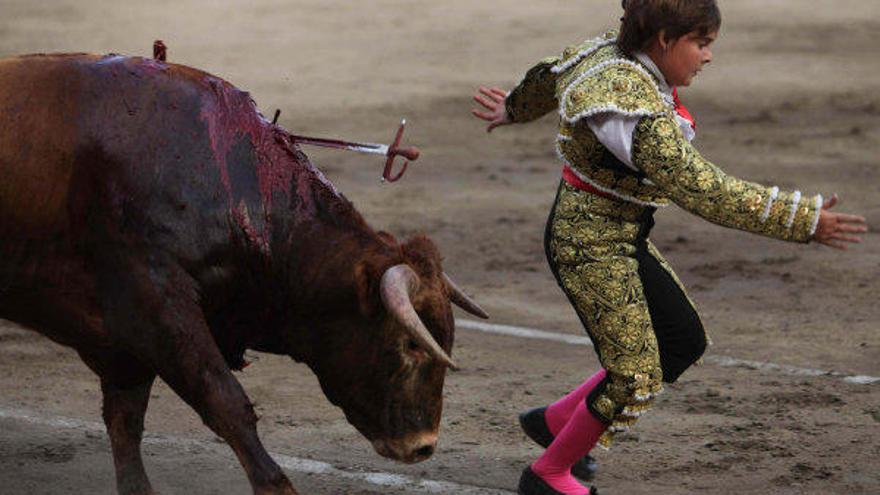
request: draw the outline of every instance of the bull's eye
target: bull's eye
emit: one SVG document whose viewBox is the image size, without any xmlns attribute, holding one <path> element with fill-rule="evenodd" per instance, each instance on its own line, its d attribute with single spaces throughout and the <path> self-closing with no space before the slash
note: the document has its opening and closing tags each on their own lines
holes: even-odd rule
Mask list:
<svg viewBox="0 0 880 495">
<path fill-rule="evenodd" d="M 417 341 L 413 339 L 409 339 L 407 344 L 409 352 L 410 351 L 415 352 L 420 350 L 420 346 L 418 342 Z"/>
</svg>

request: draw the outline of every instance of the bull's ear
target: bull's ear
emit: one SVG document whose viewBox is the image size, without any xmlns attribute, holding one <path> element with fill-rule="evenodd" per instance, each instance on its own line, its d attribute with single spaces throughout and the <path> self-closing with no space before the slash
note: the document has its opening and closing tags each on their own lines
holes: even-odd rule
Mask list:
<svg viewBox="0 0 880 495">
<path fill-rule="evenodd" d="M 435 275 L 439 276 L 442 272 L 441 265 L 442 258 L 436 245 L 430 238 L 423 234 L 419 234 L 407 240 L 401 247 L 408 263 L 412 265 L 420 275 Z"/>
<path fill-rule="evenodd" d="M 357 263 L 354 268 L 354 278 L 355 288 L 359 304 L 359 310 L 362 316 L 366 318 L 371 318 L 379 311 L 381 303 L 379 293 L 379 279 L 375 274 L 368 263 L 363 261 Z"/>
<path fill-rule="evenodd" d="M 377 234 L 382 242 L 389 246 L 397 246 L 397 240 L 392 234 L 385 231 L 378 231 Z"/>
</svg>

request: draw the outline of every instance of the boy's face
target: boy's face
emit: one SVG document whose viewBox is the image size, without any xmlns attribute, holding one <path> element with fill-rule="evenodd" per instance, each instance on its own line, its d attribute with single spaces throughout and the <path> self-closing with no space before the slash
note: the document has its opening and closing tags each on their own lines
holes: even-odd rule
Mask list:
<svg viewBox="0 0 880 495">
<path fill-rule="evenodd" d="M 712 61 L 712 55 L 711 46 L 717 37 L 717 32 L 704 34 L 694 31 L 676 39 L 665 41 L 661 32 L 660 44 L 662 51 L 658 65 L 671 86 L 689 86 L 694 77 L 702 70 L 703 66 Z"/>
</svg>

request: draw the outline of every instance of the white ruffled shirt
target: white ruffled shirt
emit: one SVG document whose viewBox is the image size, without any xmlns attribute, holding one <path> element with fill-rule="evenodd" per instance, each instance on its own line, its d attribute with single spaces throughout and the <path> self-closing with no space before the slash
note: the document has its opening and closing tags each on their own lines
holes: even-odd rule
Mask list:
<svg viewBox="0 0 880 495">
<path fill-rule="evenodd" d="M 596 115 L 587 119 L 587 124 L 602 144 L 618 159 L 633 170 L 638 170 L 632 161 L 632 144 L 635 128 L 641 118 L 640 116 L 628 116 L 609 112 Z M 659 88 L 662 96 L 668 104 L 675 105 L 671 87 L 667 84 L 665 77 L 648 55 L 643 52 L 637 52 L 633 55 L 655 75 L 659 83 Z M 689 121 L 676 113 L 676 118 L 683 132 L 684 136 L 689 142 L 695 138 L 695 131 Z"/>
</svg>

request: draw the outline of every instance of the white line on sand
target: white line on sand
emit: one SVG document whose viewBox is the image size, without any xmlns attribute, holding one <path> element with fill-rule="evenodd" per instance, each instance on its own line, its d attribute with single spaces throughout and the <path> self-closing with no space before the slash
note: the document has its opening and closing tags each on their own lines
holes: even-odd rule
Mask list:
<svg viewBox="0 0 880 495">
<path fill-rule="evenodd" d="M 838 378 L 848 383 L 857 384 L 872 384 L 880 381 L 880 377 L 860 375 L 849 375 L 840 372 L 796 367 L 772 363 L 744 360 L 727 356 L 715 355 L 707 355 L 704 362 L 724 367 L 736 367 L 775 372 L 788 375 L 799 376 L 824 376 Z M 592 343 L 588 337 L 514 326 L 492 324 L 471 320 L 459 319 L 455 321 L 457 327 L 472 330 L 521 338 L 545 340 L 578 345 L 592 346 Z"/>
<path fill-rule="evenodd" d="M 465 495 L 513 495 L 511 491 L 455 483 L 447 481 L 425 480 L 393 473 L 352 471 L 336 467 L 329 463 L 274 453 L 270 453 L 280 466 L 294 473 L 327 475 L 389 488 L 403 488 L 411 492 L 428 493 L 455 493 Z M 826 376 L 838 378 L 852 384 L 872 384 L 880 381 L 880 377 L 857 375 L 847 375 L 843 373 L 738 359 L 726 356 L 709 355 L 705 358 L 706 362 L 724 367 L 738 367 L 775 372 L 796 376 Z M 587 337 L 515 326 L 491 324 L 470 320 L 457 320 L 456 325 L 461 328 L 528 339 L 537 339 L 579 345 L 592 346 L 591 340 Z M 7 409 L 0 406 L 0 419 L 12 419 L 50 427 L 104 433 L 106 428 L 101 423 L 58 417 L 46 417 L 35 413 L 17 409 Z M 196 446 L 203 448 L 217 448 L 214 444 L 197 440 L 165 435 L 146 434 L 143 443 L 158 445 L 169 445 L 180 448 Z"/>
<path fill-rule="evenodd" d="M 364 482 L 381 487 L 405 489 L 407 493 L 426 493 L 478 495 L 514 495 L 509 491 L 500 489 L 461 484 L 455 482 L 420 479 L 394 473 L 354 471 L 336 467 L 325 462 L 306 459 L 275 453 L 269 453 L 281 467 L 295 473 L 322 475 L 348 479 L 360 483 Z M 106 430 L 104 425 L 100 423 L 60 417 L 47 417 L 31 411 L 0 406 L 0 419 L 10 419 L 48 427 L 105 434 Z M 217 451 L 218 444 L 186 438 L 167 435 L 145 434 L 143 441 L 146 444 L 168 446 L 183 449 L 195 447 Z"/>
</svg>

